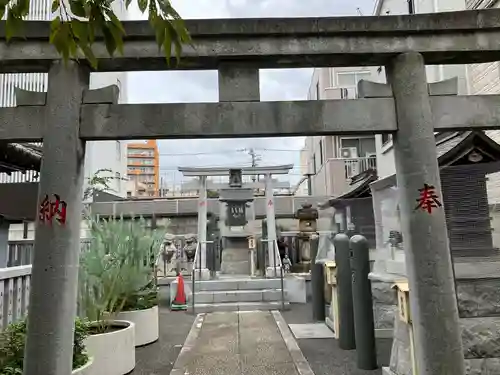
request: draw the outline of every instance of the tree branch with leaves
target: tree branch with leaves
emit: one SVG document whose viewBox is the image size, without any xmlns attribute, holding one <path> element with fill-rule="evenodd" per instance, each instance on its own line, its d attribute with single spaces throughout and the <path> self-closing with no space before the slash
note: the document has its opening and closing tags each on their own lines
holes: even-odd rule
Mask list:
<svg viewBox="0 0 500 375">
<path fill-rule="evenodd" d="M 98 61 L 93 50 L 93 45 L 97 37 L 102 38 L 110 56 L 114 56 L 116 52 L 123 54 L 124 39 L 126 35 L 124 27 L 112 8 L 114 2 L 125 1 L 126 10 L 131 4 L 133 0 L 53 0 L 51 10 L 55 17 L 51 21 L 50 41 L 65 61 L 69 59 L 78 59 L 84 56 L 93 68 L 97 69 Z M 159 50 L 163 49 L 168 65 L 170 62 L 173 51 L 178 63 L 182 52 L 183 45 L 192 43 L 190 37 L 183 20 L 174 8 L 169 0 L 137 0 L 138 7 L 142 13 L 148 12 L 148 20 L 154 31 Z M 2 19 L 6 13 L 6 38 L 9 42 L 14 36 L 22 36 L 24 19 L 29 15 L 30 5 L 30 0 L 0 0 L 0 15 Z"/>
<path fill-rule="evenodd" d="M 110 184 L 116 180 L 126 181 L 127 179 L 123 177 L 117 177 L 111 174 L 114 172 L 110 169 L 102 168 L 104 169 L 99 169 L 91 176 L 87 178 L 87 186 L 83 193 L 83 202 L 93 197 L 95 193 L 99 192 L 103 192 L 114 191 Z M 102 175 L 106 173 L 108 175 Z"/>
</svg>

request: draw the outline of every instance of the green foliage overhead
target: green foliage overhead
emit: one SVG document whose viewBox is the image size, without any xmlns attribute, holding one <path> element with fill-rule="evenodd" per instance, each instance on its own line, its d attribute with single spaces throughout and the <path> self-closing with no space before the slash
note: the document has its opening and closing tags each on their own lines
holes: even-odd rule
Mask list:
<svg viewBox="0 0 500 375">
<path fill-rule="evenodd" d="M 27 322 L 24 320 L 9 325 L 5 331 L 0 334 L 0 375 L 22 375 L 27 328 Z M 74 333 L 73 352 L 73 370 L 81 367 L 87 363 L 88 357 L 85 350 L 84 341 L 88 334 L 88 323 L 79 319 L 75 321 Z"/>
<path fill-rule="evenodd" d="M 116 315 L 125 310 L 135 310 L 149 308 L 157 304 L 157 288 L 154 276 L 154 265 L 156 257 L 160 250 L 163 237 L 161 233 L 148 229 L 144 220 L 127 220 L 121 219 L 97 220 L 92 217 L 89 221 L 91 236 L 91 242 L 88 250 L 82 252 L 80 260 L 79 293 L 79 312 L 91 321 L 96 322 L 94 329 L 98 333 L 106 332 L 109 327 L 108 321 L 116 319 Z"/>
<path fill-rule="evenodd" d="M 112 8 L 112 3 L 124 1 L 127 10 L 133 0 L 53 0 L 51 10 L 55 16 L 51 23 L 50 41 L 65 61 L 71 58 L 77 59 L 82 56 L 86 58 L 93 68 L 97 68 L 97 60 L 92 48 L 97 36 L 102 37 L 106 46 L 107 51 L 111 57 L 117 52 L 123 54 L 125 31 L 121 22 L 117 17 Z M 137 5 L 142 13 L 148 12 L 148 18 L 150 25 L 154 29 L 159 50 L 163 49 L 167 62 L 170 63 L 173 52 L 178 61 L 181 54 L 183 45 L 191 42 L 189 34 L 181 17 L 172 6 L 170 0 L 137 0 Z M 7 14 L 6 21 L 6 37 L 8 42 L 13 36 L 23 36 L 23 19 L 29 14 L 30 0 L 0 0 L 0 16 Z"/>
</svg>

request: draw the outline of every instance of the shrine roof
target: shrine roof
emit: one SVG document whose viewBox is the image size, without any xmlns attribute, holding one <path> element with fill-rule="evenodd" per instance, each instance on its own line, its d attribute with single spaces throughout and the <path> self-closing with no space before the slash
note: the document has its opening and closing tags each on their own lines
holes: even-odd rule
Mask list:
<svg viewBox="0 0 500 375">
<path fill-rule="evenodd" d="M 470 152 L 475 151 L 485 156 L 485 161 L 488 162 L 500 161 L 500 145 L 490 137 L 483 131 L 467 131 L 463 132 L 450 132 L 438 133 L 436 136 L 436 143 L 439 165 L 440 167 L 456 165 L 461 159 L 463 165 L 463 157 L 469 154 Z M 470 164 L 473 162 L 469 162 L 466 164 Z"/>
<path fill-rule="evenodd" d="M 38 171 L 40 170 L 42 157 L 41 147 L 35 144 L 29 143 L 22 144 L 18 143 L 14 143 L 0 142 L 0 173 L 9 173 L 17 171 L 22 171 L 31 170 Z"/>
<path fill-rule="evenodd" d="M 328 200 L 324 203 L 318 206 L 322 209 L 333 206 L 351 199 L 371 197 L 370 184 L 377 180 L 377 171 L 373 169 L 369 169 L 351 178 L 351 182 L 349 186 L 349 190 L 341 195 L 337 197 L 333 197 Z"/>
<path fill-rule="evenodd" d="M 485 161 L 490 162 L 500 161 L 500 145 L 483 131 L 452 131 L 448 132 L 440 132 L 435 135 L 436 141 L 436 150 L 440 167 L 447 167 L 455 165 L 472 151 L 476 151 L 486 156 Z M 397 183 L 395 174 L 376 180 L 371 183 L 371 189 L 380 190 L 390 186 L 395 186 Z M 470 161 L 468 164 L 472 164 Z"/>
</svg>

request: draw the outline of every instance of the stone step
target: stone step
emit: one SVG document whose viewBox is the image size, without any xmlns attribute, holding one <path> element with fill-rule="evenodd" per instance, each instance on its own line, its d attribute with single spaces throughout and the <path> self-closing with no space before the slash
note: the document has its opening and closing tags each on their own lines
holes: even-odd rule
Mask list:
<svg viewBox="0 0 500 375">
<path fill-rule="evenodd" d="M 218 303 L 195 304 L 195 313 L 204 313 L 224 311 L 254 311 L 259 310 L 263 311 L 274 310 L 279 310 L 283 307 L 281 301 L 276 302 L 240 302 Z M 289 303 L 285 301 L 285 309 L 289 308 Z"/>
<path fill-rule="evenodd" d="M 220 291 L 198 291 L 195 295 L 195 303 L 199 304 L 214 303 L 243 302 L 266 302 L 281 301 L 282 296 L 281 289 L 264 289 L 262 290 L 242 290 Z M 286 299 L 286 292 L 284 298 Z"/>
<path fill-rule="evenodd" d="M 279 289 L 281 288 L 281 282 L 279 278 L 258 279 L 244 278 L 228 278 L 230 279 L 205 280 L 195 281 L 195 291 L 223 291 L 246 290 L 256 290 Z"/>
</svg>

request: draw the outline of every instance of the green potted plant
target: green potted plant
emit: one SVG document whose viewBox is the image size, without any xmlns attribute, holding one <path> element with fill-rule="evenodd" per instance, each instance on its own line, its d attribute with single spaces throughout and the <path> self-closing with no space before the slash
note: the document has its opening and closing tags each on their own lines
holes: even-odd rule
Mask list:
<svg viewBox="0 0 500 375">
<path fill-rule="evenodd" d="M 146 227 L 145 222 L 141 219 L 130 224 L 126 224 L 122 227 L 123 222 L 119 222 L 114 230 L 124 230 L 129 240 L 123 250 L 123 257 L 129 260 L 131 266 L 127 268 L 127 282 L 124 286 L 122 295 L 120 296 L 122 301 L 121 310 L 117 315 L 118 319 L 130 321 L 135 324 L 135 346 L 141 346 L 149 344 L 158 340 L 159 334 L 158 288 L 156 281 L 156 263 L 163 240 L 163 234 L 157 231 L 152 231 Z"/>
<path fill-rule="evenodd" d="M 135 346 L 158 340 L 159 332 L 157 298 L 157 292 L 152 264 L 161 242 L 161 236 L 147 229 L 143 220 L 128 220 L 120 219 L 100 220 L 89 218 L 89 224 L 91 239 L 88 249 L 82 252 L 80 261 L 79 296 L 79 312 L 91 321 L 90 334 L 86 341 L 89 352 L 94 356 L 94 368 L 97 374 L 122 375 L 132 371 L 135 366 Z"/>
<path fill-rule="evenodd" d="M 5 331 L 0 334 L 0 375 L 22 375 L 23 371 L 24 353 L 27 327 L 26 319 L 18 322 L 10 324 Z M 88 323 L 79 319 L 75 319 L 73 353 L 73 368 L 72 375 L 88 375 L 92 365 L 93 359 L 87 355 L 84 341 L 88 335 Z"/>
</svg>

